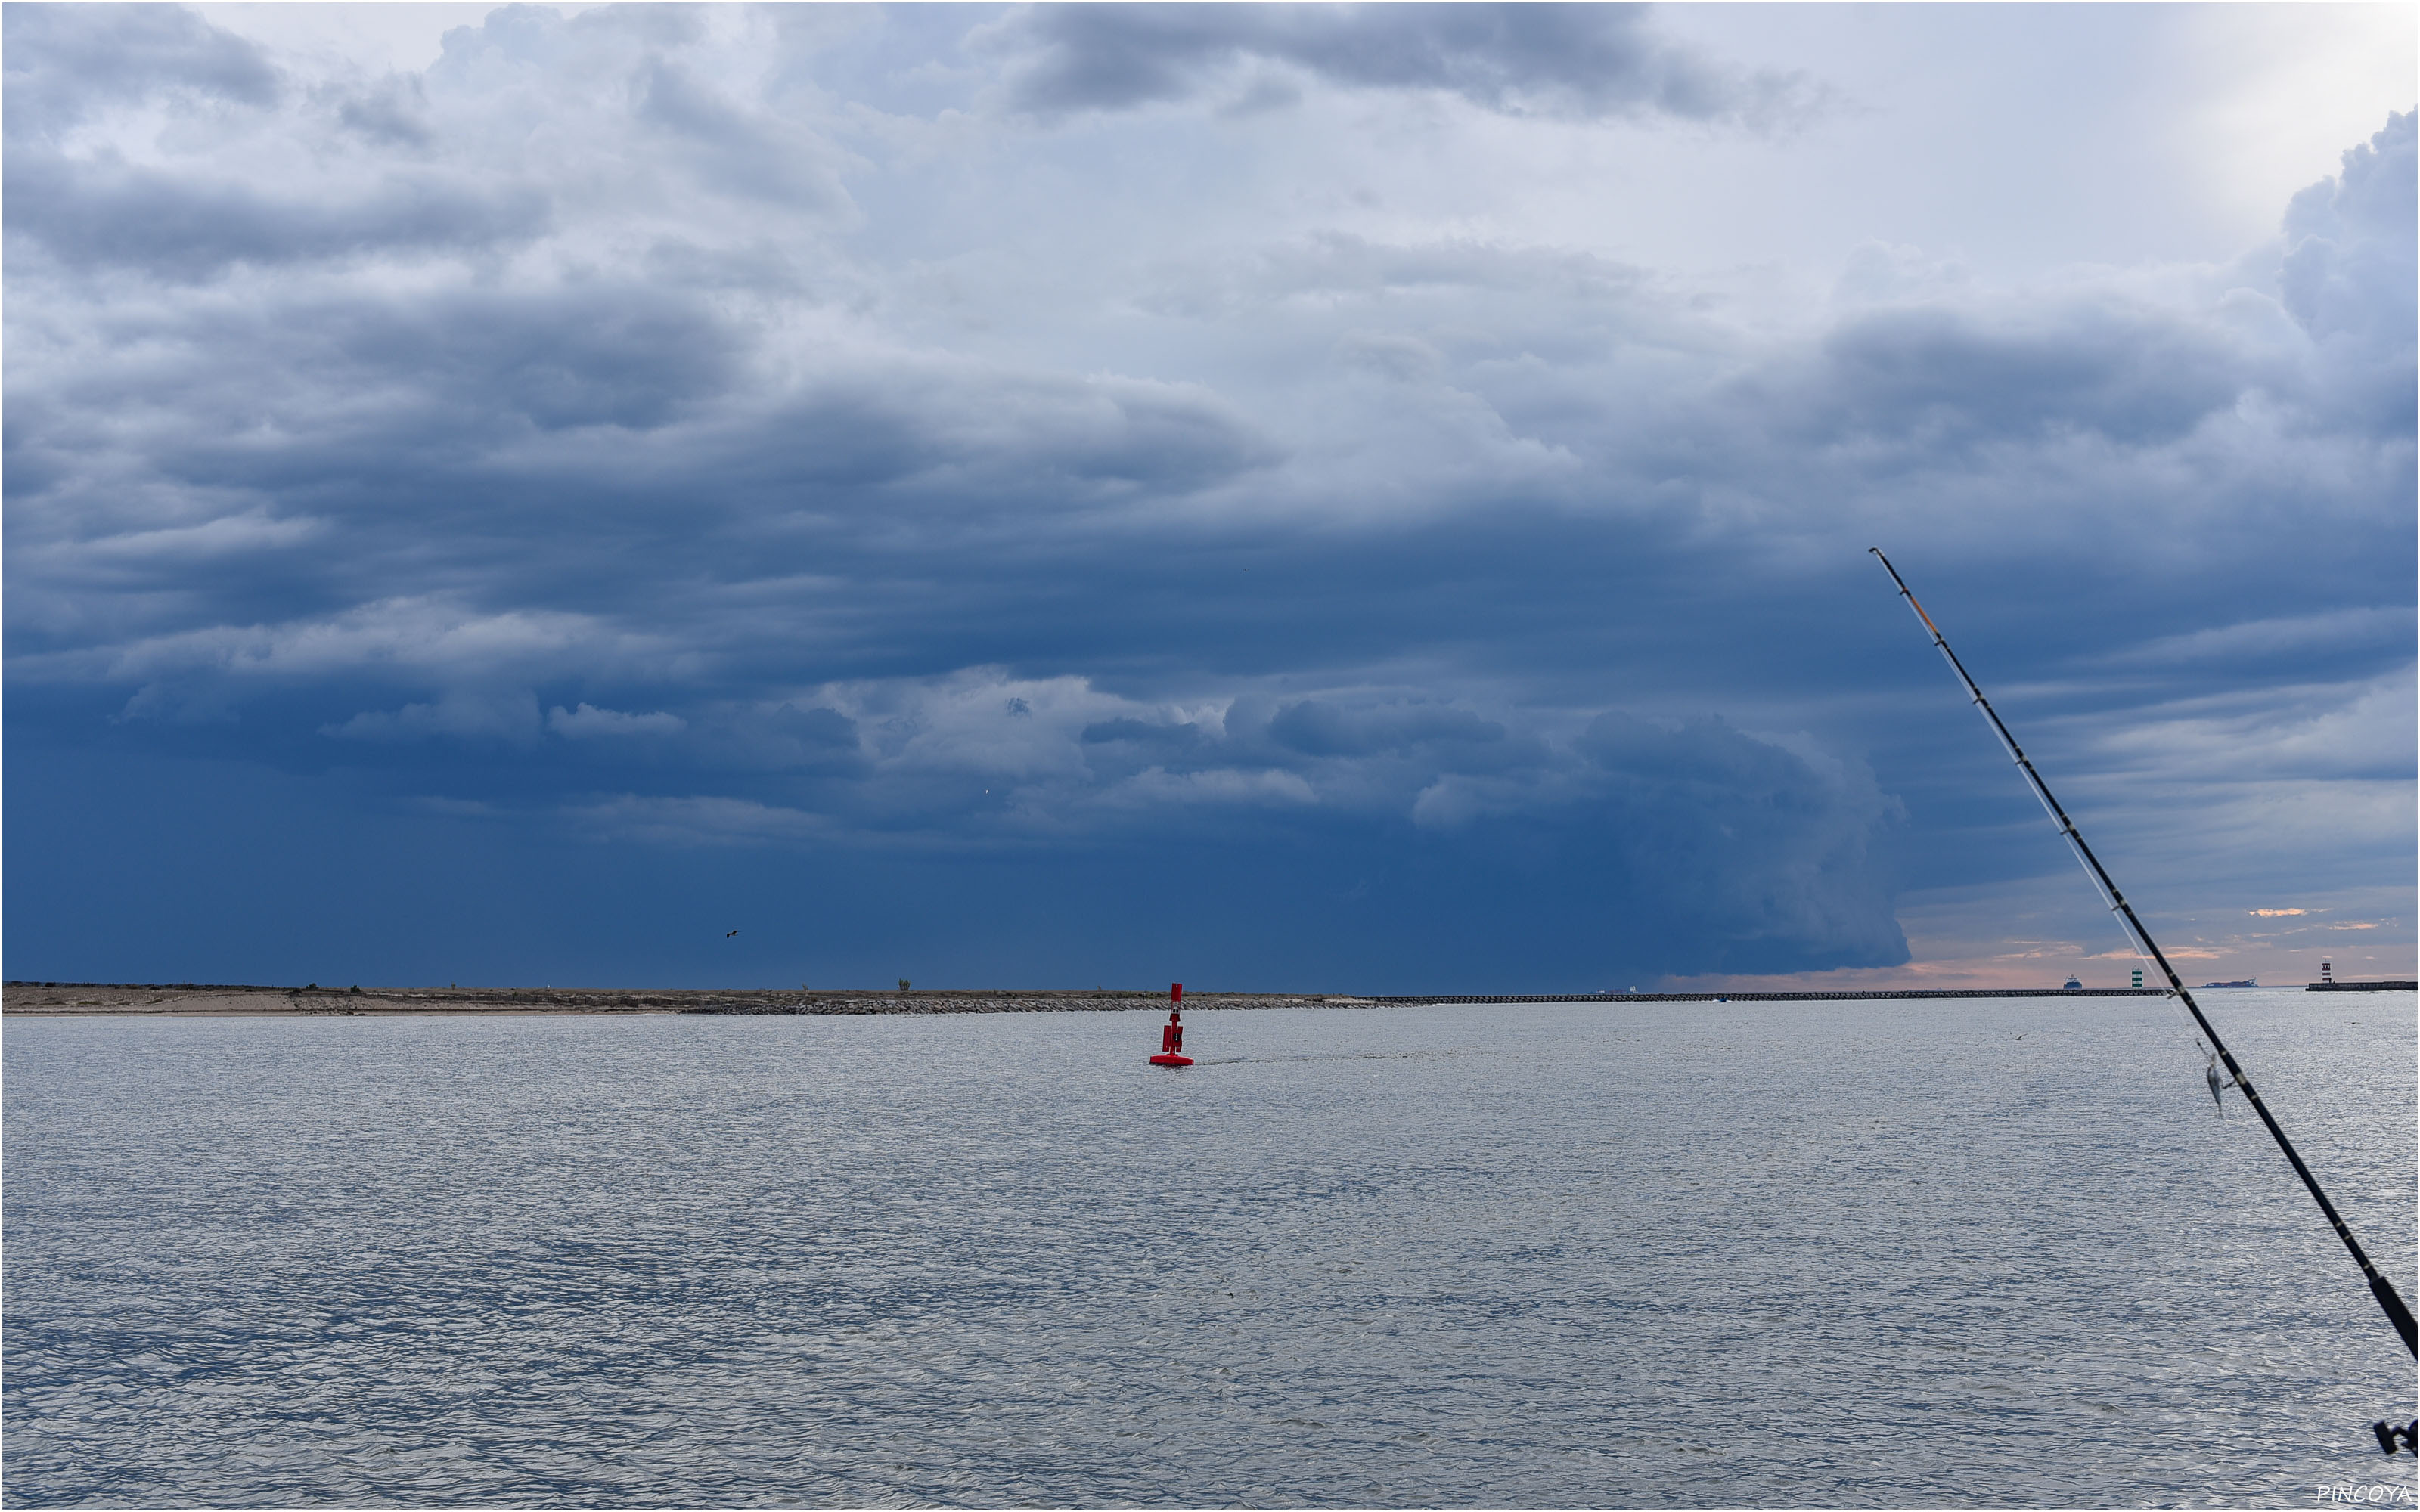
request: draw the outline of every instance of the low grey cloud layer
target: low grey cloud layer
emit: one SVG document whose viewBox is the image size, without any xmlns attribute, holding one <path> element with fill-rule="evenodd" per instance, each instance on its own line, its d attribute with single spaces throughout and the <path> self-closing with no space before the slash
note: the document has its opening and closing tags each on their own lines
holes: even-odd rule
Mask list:
<svg viewBox="0 0 2420 1512">
<path fill-rule="evenodd" d="M 2188 815 L 2295 787 L 2298 822 L 2354 836 L 2410 779 L 2410 660 L 2414 116 L 2401 113 L 2286 207 L 2275 241 L 2199 264 L 2061 269 L 2024 286 L 1967 281 L 1922 251 L 1874 245 L 1782 294 L 1705 286 L 1598 246 L 1367 208 L 1336 162 L 1295 163 L 1287 120 L 1536 145 L 1540 132 L 1819 131 L 1823 82 L 1740 68 L 1670 41 L 1652 12 L 1593 8 L 1043 8 L 994 13 L 503 8 L 411 74 L 285 55 L 173 8 L 12 7 L 8 13 L 8 554 L 11 749 L 257 767 L 366 815 L 635 856 L 688 847 L 742 869 L 854 856 L 910 899 L 952 856 L 1035 867 L 1078 896 L 1160 846 L 1230 884 L 1289 869 L 1339 961 L 1375 973 L 1450 917 L 1536 932 L 1553 974 L 1818 970 L 1903 962 L 1897 899 L 1970 870 L 2015 884 L 2060 860 L 2018 838 L 2023 795 L 1945 775 L 1975 738 L 1868 579 L 1876 540 L 1950 603 L 2085 789 L 2123 807 L 2143 864 L 2182 887 L 2213 870 Z M 1267 974 L 1316 959 L 1309 939 L 1228 957 Z M 2360 843 L 2366 899 L 2394 899 L 2376 838 Z M 1138 199 L 1182 180 L 1165 225 Z M 2282 841 L 2251 817 L 2231 845 Z"/>
<path fill-rule="evenodd" d="M 128 5 L 78 11 L 64 8 L 32 7 L 9 23 L 8 37 L 18 60 L 7 69 L 9 143 L 53 141 L 113 106 L 141 105 L 166 96 L 180 102 L 271 108 L 278 102 L 284 81 L 258 47 L 212 26 L 186 8 Z"/>
<path fill-rule="evenodd" d="M 1563 5 L 1110 5 L 1025 8 L 979 33 L 978 47 L 1008 56 L 1007 95 L 1016 108 L 1044 115 L 1088 109 L 1114 110 L 1202 95 L 1251 65 L 1282 65 L 1325 82 L 1352 87 L 1445 91 L 1488 110 L 1587 116 L 1661 115 L 1687 120 L 1766 124 L 1807 112 L 1813 93 L 1802 78 L 1729 69 L 1657 36 L 1643 7 Z M 1295 92 L 1283 78 L 1261 78 L 1237 93 L 1245 106 L 1274 103 Z"/>
</svg>

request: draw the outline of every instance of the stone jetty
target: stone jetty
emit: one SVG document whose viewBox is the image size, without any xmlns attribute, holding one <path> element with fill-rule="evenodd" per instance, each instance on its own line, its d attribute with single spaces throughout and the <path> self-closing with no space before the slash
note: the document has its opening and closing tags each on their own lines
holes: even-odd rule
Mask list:
<svg viewBox="0 0 2420 1512">
<path fill-rule="evenodd" d="M 10 1016 L 127 1015 L 257 1015 L 698 1013 L 768 1015 L 930 1014 L 1133 1011 L 1157 1008 L 1166 1000 L 1164 990 L 965 990 L 788 989 L 618 990 L 549 987 L 436 988 L 191 983 L 96 983 L 9 981 L 0 991 L 0 1007 Z M 1189 993 L 1186 1007 L 1210 1010 L 1369 1005 L 1372 999 L 1337 995 Z"/>
</svg>

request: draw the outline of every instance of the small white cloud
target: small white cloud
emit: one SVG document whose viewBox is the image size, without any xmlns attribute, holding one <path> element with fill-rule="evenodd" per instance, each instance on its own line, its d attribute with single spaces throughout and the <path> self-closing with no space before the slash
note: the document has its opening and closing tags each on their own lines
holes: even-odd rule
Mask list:
<svg viewBox="0 0 2420 1512">
<path fill-rule="evenodd" d="M 322 725 L 318 733 L 331 737 L 382 742 L 414 741 L 439 737 L 464 739 L 500 739 L 516 745 L 536 740 L 541 723 L 535 696 L 522 691 L 517 694 L 452 693 L 432 703 L 411 703 L 394 712 L 365 711 L 340 724 Z"/>
<path fill-rule="evenodd" d="M 680 717 L 664 711 L 635 714 L 596 707 L 583 702 L 571 711 L 556 705 L 547 713 L 547 728 L 565 738 L 579 739 L 673 734 L 686 728 L 688 722 Z"/>
<path fill-rule="evenodd" d="M 833 827 L 825 817 L 802 810 L 719 796 L 659 797 L 621 795 L 592 804 L 567 808 L 562 813 L 577 826 L 600 838 L 694 846 L 752 845 L 830 837 Z"/>
<path fill-rule="evenodd" d="M 1172 774 L 1156 765 L 1135 775 L 1111 794 L 1111 802 L 1140 804 L 1249 804 L 1264 803 L 1310 804 L 1317 801 L 1315 793 L 1305 779 L 1295 773 L 1276 770 L 1248 771 L 1227 768 Z"/>
</svg>

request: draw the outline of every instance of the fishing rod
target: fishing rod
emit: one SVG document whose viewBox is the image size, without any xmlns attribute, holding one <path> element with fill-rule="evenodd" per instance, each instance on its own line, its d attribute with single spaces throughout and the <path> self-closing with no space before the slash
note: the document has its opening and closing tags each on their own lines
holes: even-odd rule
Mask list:
<svg viewBox="0 0 2420 1512">
<path fill-rule="evenodd" d="M 2376 1268 L 2295 1149 L 2263 1100 L 2107 872 L 1980 689 L 1894 567 L 1879 548 L 1869 547 L 1971 697 L 2129 935 L 2135 950 L 2163 973 L 2173 995 L 2182 1002 L 2240 1088 L 2367 1279 L 2369 1288 L 2407 1347 L 2420 1358 L 2413 1314 L 2386 1277 Z"/>
</svg>

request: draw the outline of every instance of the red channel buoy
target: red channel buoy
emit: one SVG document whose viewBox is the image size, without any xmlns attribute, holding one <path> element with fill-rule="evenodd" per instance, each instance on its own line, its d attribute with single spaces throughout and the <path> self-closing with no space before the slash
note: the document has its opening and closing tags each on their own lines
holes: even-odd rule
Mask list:
<svg viewBox="0 0 2420 1512">
<path fill-rule="evenodd" d="M 1178 1067 L 1191 1066 L 1195 1061 L 1182 1054 L 1183 1029 L 1180 1013 L 1182 983 L 1173 983 L 1171 987 L 1171 1007 L 1167 1024 L 1163 1026 L 1161 1053 L 1150 1057 L 1150 1063 L 1156 1066 Z"/>
</svg>

